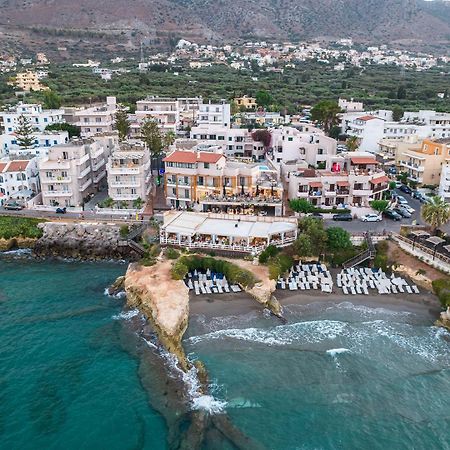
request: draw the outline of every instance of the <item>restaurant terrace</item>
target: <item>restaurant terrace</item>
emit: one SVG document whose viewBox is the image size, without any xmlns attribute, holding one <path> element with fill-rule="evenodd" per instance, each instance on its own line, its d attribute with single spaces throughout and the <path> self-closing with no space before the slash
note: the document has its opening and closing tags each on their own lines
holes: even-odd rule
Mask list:
<svg viewBox="0 0 450 450">
<path fill-rule="evenodd" d="M 200 248 L 242 252 L 257 254 L 264 250 L 268 245 L 287 246 L 295 241 L 298 232 L 297 219 L 293 218 L 264 217 L 254 216 L 205 213 L 181 212 L 171 211 L 164 214 L 164 222 L 160 229 L 160 243 L 190 248 Z"/>
</svg>

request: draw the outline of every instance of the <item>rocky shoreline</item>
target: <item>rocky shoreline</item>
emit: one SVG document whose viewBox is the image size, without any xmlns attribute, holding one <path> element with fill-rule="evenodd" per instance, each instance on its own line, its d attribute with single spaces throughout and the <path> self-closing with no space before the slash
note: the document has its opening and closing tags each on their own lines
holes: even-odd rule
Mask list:
<svg viewBox="0 0 450 450">
<path fill-rule="evenodd" d="M 33 251 L 36 256 L 43 257 L 60 257 L 78 259 L 94 260 L 109 259 L 120 259 L 135 260 L 139 258 L 138 254 L 124 242 L 120 235 L 120 226 L 114 223 L 92 223 L 47 222 L 37 225 L 42 229 L 43 235 L 34 243 Z"/>
</svg>

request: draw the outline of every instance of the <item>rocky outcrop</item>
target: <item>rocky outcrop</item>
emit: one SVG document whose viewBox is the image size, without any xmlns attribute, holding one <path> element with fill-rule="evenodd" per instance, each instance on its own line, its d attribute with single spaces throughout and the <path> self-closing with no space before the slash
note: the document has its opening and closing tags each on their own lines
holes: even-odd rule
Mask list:
<svg viewBox="0 0 450 450">
<path fill-rule="evenodd" d="M 439 326 L 445 328 L 449 331 L 450 331 L 450 305 L 445 312 L 441 312 L 440 317 L 436 322 L 436 324 L 434 325 Z"/>
<path fill-rule="evenodd" d="M 34 248 L 37 239 L 33 238 L 15 237 L 17 238 L 5 239 L 0 239 L 0 251 L 6 251 L 19 249 Z"/>
<path fill-rule="evenodd" d="M 189 370 L 190 365 L 182 346 L 182 339 L 188 325 L 189 307 L 189 292 L 183 281 L 173 280 L 171 276 L 171 261 L 160 261 L 156 264 L 147 268 L 136 263 L 130 264 L 125 277 L 125 289 L 127 296 L 127 304 L 131 307 L 136 307 L 142 311 L 152 324 L 162 345 L 171 353 L 177 357 L 180 367 L 185 371 Z"/>
<path fill-rule="evenodd" d="M 123 241 L 120 236 L 120 226 L 114 223 L 82 223 L 46 222 L 38 225 L 43 231 L 43 235 L 36 243 L 34 247 L 34 251 L 37 256 L 48 257 L 57 256 L 61 257 L 87 259 L 97 260 L 98 259 L 137 259 L 138 255 L 135 251 L 126 245 L 122 245 Z"/>
</svg>

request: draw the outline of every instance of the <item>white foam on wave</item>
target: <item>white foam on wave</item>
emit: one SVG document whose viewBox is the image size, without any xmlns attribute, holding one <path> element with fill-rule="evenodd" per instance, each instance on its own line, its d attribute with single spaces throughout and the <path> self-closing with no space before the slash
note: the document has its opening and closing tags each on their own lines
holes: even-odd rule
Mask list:
<svg viewBox="0 0 450 450">
<path fill-rule="evenodd" d="M 218 414 L 222 412 L 227 405 L 227 402 L 216 398 L 212 395 L 206 395 L 201 393 L 201 386 L 196 367 L 194 366 L 187 372 L 183 371 L 179 366 L 177 357 L 163 348 L 156 345 L 144 338 L 144 340 L 148 346 L 159 350 L 161 355 L 165 361 L 170 371 L 180 377 L 186 389 L 187 396 L 192 410 L 203 410 L 211 414 Z"/>
<path fill-rule="evenodd" d="M 346 353 L 350 353 L 350 350 L 346 348 L 337 348 L 333 349 L 330 349 L 325 352 L 328 354 L 334 357 L 340 354 Z"/>
<path fill-rule="evenodd" d="M 124 291 L 119 291 L 118 293 L 114 294 L 113 295 L 109 294 L 109 288 L 105 288 L 104 293 L 104 295 L 109 297 L 118 299 L 125 298 L 126 296 L 126 292 Z"/>
<path fill-rule="evenodd" d="M 337 304 L 336 307 L 340 309 L 352 310 L 359 313 L 364 316 L 371 316 L 375 315 L 384 314 L 390 316 L 409 316 L 413 314 L 413 313 L 406 311 L 396 311 L 388 309 L 381 307 L 371 307 L 364 305 L 356 305 L 350 302 L 346 301 Z M 327 309 L 331 309 L 334 307 L 330 307 Z"/>
<path fill-rule="evenodd" d="M 282 346 L 289 345 L 299 340 L 310 343 L 317 342 L 328 339 L 336 339 L 338 336 L 346 334 L 345 331 L 348 325 L 344 322 L 325 320 L 298 322 L 293 324 L 276 326 L 270 329 L 249 328 L 241 329 L 227 329 L 219 330 L 214 332 L 188 338 L 186 342 L 194 345 L 205 341 L 222 339 L 226 338 L 259 343 L 271 346 Z"/>
<path fill-rule="evenodd" d="M 25 249 L 17 249 L 5 251 L 0 252 L 0 255 L 9 256 L 15 256 L 19 257 L 28 256 L 32 255 L 32 250 L 27 248 L 23 248 Z"/>
<path fill-rule="evenodd" d="M 134 317 L 136 317 L 139 313 L 140 311 L 137 309 L 131 309 L 133 310 L 125 311 L 124 311 L 117 315 L 112 316 L 112 319 L 115 320 L 129 320 Z"/>
</svg>

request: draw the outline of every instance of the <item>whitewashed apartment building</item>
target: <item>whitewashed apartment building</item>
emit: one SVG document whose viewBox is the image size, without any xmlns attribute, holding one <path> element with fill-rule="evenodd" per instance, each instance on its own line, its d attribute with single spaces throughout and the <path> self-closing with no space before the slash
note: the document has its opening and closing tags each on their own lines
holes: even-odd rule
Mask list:
<svg viewBox="0 0 450 450">
<path fill-rule="evenodd" d="M 49 148 L 55 145 L 61 145 L 67 143 L 69 140 L 69 135 L 67 131 L 40 131 L 33 133 L 33 147 L 26 149 L 20 147 L 17 142 L 17 137 L 15 132 L 0 134 L 0 156 L 17 155 L 24 155 L 45 156 L 48 152 Z"/>
<path fill-rule="evenodd" d="M 122 143 L 115 146 L 108 160 L 107 168 L 108 194 L 117 204 L 124 202 L 129 207 L 133 207 L 133 203 L 140 198 L 144 203 L 151 188 L 151 176 L 150 165 L 151 163 L 149 153 L 141 143 Z"/>
<path fill-rule="evenodd" d="M 101 184 L 106 178 L 106 162 L 112 148 L 117 140 L 114 136 L 103 136 L 89 139 L 75 139 L 64 145 L 56 145 L 50 149 L 47 157 L 39 161 L 39 171 L 42 190 L 42 203 L 47 206 L 75 207 L 82 206 L 89 195 L 98 191 Z"/>
<path fill-rule="evenodd" d="M 37 158 L 25 160 L 18 160 L 10 161 L 6 160 L 0 161 L 0 204 L 2 204 L 9 199 L 18 200 L 26 200 L 37 194 L 39 190 L 39 176 L 37 166 Z"/>
</svg>

